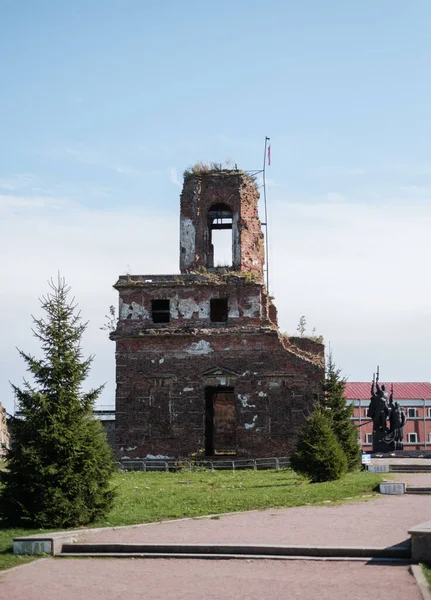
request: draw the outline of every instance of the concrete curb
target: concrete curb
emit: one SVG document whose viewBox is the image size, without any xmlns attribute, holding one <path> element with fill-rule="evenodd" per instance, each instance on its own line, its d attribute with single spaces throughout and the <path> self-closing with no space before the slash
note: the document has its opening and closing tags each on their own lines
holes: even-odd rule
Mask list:
<svg viewBox="0 0 431 600">
<path fill-rule="evenodd" d="M 104 554 L 96 553 L 60 553 L 55 558 L 88 559 L 177 559 L 220 560 L 284 560 L 317 561 L 360 562 L 368 564 L 386 564 L 404 566 L 411 565 L 410 560 L 402 558 L 370 557 L 314 556 L 291 555 L 245 554 L 204 554 L 182 553 L 173 554 L 171 553 L 133 553 L 128 554 L 124 553 L 108 553 Z"/>
<path fill-rule="evenodd" d="M 418 586 L 422 596 L 422 600 L 431 600 L 431 591 L 429 587 L 428 583 L 421 569 L 420 565 L 411 565 L 410 569 L 412 574 L 416 581 L 417 586 Z"/>
<path fill-rule="evenodd" d="M 59 553 L 63 544 L 69 542 L 79 542 L 79 537 L 89 533 L 110 531 L 127 530 L 157 525 L 162 524 L 205 519 L 219 518 L 223 516 L 227 516 L 250 513 L 259 512 L 258 510 L 253 510 L 249 511 L 237 511 L 225 513 L 220 513 L 175 519 L 170 519 L 146 523 L 141 523 L 124 526 L 89 528 L 74 530 L 37 534 L 30 536 L 24 536 L 13 538 L 13 552 L 16 554 L 22 554 L 33 555 L 43 553 L 55 555 Z"/>
<path fill-rule="evenodd" d="M 88 543 L 64 544 L 61 554 L 71 556 L 78 554 L 82 556 L 135 555 L 162 555 L 170 557 L 185 555 L 189 557 L 226 556 L 284 556 L 360 558 L 364 559 L 377 558 L 410 560 L 411 555 L 409 541 L 405 543 L 387 547 L 346 546 L 296 545 L 248 544 L 214 544 L 196 543 L 192 544 L 176 543 Z"/>
</svg>

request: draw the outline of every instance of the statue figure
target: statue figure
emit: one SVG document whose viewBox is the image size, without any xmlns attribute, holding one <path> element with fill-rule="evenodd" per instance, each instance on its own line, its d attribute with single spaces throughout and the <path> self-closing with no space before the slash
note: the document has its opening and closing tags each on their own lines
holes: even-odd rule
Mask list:
<svg viewBox="0 0 431 600">
<path fill-rule="evenodd" d="M 373 420 L 373 431 L 387 433 L 386 421 L 390 413 L 389 404 L 389 398 L 385 388 L 385 385 L 379 386 L 379 375 L 377 372 L 377 378 L 373 377 L 371 388 L 371 398 L 367 413 L 367 416 Z"/>
<path fill-rule="evenodd" d="M 393 430 L 394 432 L 394 438 L 396 449 L 402 449 L 402 444 L 404 433 L 404 426 L 406 421 L 406 417 L 404 411 L 397 401 L 394 405 Z"/>
</svg>

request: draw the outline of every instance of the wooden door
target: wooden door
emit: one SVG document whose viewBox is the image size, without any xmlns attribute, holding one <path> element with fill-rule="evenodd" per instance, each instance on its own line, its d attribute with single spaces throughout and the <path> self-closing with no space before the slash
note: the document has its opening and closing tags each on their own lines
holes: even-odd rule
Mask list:
<svg viewBox="0 0 431 600">
<path fill-rule="evenodd" d="M 214 418 L 213 423 L 213 436 L 214 454 L 227 455 L 236 453 L 236 414 L 234 391 L 216 390 L 213 395 Z"/>
</svg>

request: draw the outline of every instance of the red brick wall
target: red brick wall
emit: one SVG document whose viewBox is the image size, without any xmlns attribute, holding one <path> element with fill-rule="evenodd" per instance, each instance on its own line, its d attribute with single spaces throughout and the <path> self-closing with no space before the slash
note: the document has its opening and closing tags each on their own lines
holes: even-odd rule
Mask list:
<svg viewBox="0 0 431 600">
<path fill-rule="evenodd" d="M 117 370 L 116 443 L 119 456 L 138 457 L 153 455 L 188 457 L 205 447 L 205 387 L 222 384 L 234 387 L 236 401 L 237 435 L 237 456 L 267 456 L 288 454 L 292 449 L 305 416 L 310 410 L 323 378 L 323 369 L 288 352 L 281 344 L 276 331 L 264 333 L 225 333 L 205 335 L 151 335 L 144 338 L 123 338 L 117 340 Z M 220 376 L 204 374 L 213 368 L 219 368 L 225 373 Z"/>
<path fill-rule="evenodd" d="M 208 222 L 208 211 L 213 204 L 225 204 L 231 209 L 233 216 L 233 236 L 235 248 L 232 270 L 237 271 L 246 271 L 262 279 L 263 273 L 264 254 L 263 237 L 258 212 L 259 192 L 251 177 L 240 171 L 210 171 L 199 174 L 186 176 L 181 197 L 181 225 L 182 229 L 186 219 L 190 221 L 193 227 L 182 230 L 180 242 L 180 268 L 183 273 L 203 268 L 210 268 L 215 267 L 212 263 Z M 189 250 L 190 244 L 194 244 L 193 251 Z M 193 255 L 191 259 L 186 259 L 189 254 Z"/>
</svg>

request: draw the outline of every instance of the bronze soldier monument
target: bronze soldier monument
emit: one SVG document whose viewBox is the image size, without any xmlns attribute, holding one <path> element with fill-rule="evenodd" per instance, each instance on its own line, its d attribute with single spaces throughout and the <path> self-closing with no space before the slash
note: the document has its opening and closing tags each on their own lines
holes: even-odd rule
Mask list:
<svg viewBox="0 0 431 600">
<path fill-rule="evenodd" d="M 406 418 L 404 412 L 397 402 L 393 403 L 393 383 L 390 396 L 388 394 L 384 384 L 379 385 L 379 366 L 376 374 L 373 375 L 373 379 L 371 387 L 371 398 L 367 413 L 367 416 L 371 418 L 373 422 L 373 447 L 372 451 L 375 453 L 387 453 L 396 450 L 403 450 L 403 429 Z"/>
</svg>

